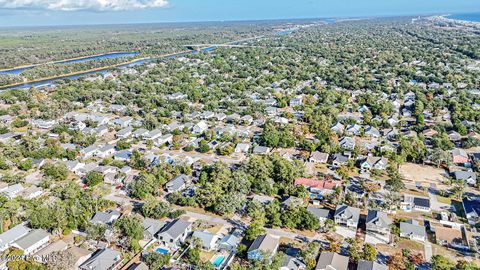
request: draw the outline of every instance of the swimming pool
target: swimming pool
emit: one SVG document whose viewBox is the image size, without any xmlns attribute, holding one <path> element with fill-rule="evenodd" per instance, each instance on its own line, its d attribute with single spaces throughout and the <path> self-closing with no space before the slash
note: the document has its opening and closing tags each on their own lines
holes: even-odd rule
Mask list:
<svg viewBox="0 0 480 270">
<path fill-rule="evenodd" d="M 225 256 L 221 255 L 219 257 L 218 255 L 212 263 L 215 267 L 219 267 L 221 265 L 225 258 Z"/>
<path fill-rule="evenodd" d="M 154 250 L 157 252 L 161 254 L 168 254 L 169 251 L 166 249 L 159 247 L 158 247 Z"/>
</svg>

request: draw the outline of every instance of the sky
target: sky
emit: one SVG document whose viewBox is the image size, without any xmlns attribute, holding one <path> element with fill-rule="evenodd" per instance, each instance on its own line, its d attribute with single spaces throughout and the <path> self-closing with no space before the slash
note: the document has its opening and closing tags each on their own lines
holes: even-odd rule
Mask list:
<svg viewBox="0 0 480 270">
<path fill-rule="evenodd" d="M 310 18 L 355 17 L 436 14 L 465 13 L 480 12 L 480 0 L 0 0 L 0 27 L 23 26 L 68 25 L 103 24 L 174 22 L 221 21 L 254 20 Z"/>
</svg>

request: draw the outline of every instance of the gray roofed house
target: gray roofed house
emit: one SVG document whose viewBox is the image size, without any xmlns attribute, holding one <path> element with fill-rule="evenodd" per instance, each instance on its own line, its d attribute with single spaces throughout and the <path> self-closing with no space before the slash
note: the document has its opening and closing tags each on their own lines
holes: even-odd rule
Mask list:
<svg viewBox="0 0 480 270">
<path fill-rule="evenodd" d="M 219 236 L 215 234 L 213 234 L 207 231 L 195 231 L 194 233 L 193 231 L 192 237 L 197 237 L 201 241 L 203 249 L 209 251 L 215 248 L 217 242 L 219 238 Z"/>
<path fill-rule="evenodd" d="M 190 182 L 190 177 L 184 174 L 182 174 L 180 175 L 175 177 L 171 180 L 168 182 L 167 182 L 165 186 L 168 193 L 176 192 L 184 190 L 189 182 Z"/>
<path fill-rule="evenodd" d="M 0 251 L 4 251 L 4 250 L 8 249 L 13 242 L 27 234 L 27 233 L 31 230 L 22 224 L 19 224 L 12 228 L 1 234 L 0 235 Z"/>
<path fill-rule="evenodd" d="M 330 154 L 319 152 L 320 151 L 315 151 L 311 153 L 310 158 L 309 157 L 310 162 L 322 163 L 326 163 L 328 161 L 329 155 Z"/>
<path fill-rule="evenodd" d="M 231 234 L 224 236 L 220 241 L 219 245 L 219 249 L 230 251 L 236 250 L 241 240 L 240 238 L 232 234 Z"/>
<path fill-rule="evenodd" d="M 145 239 L 150 239 L 154 238 L 157 233 L 163 228 L 166 223 L 158 220 L 149 218 L 145 218 L 143 221 L 144 234 L 143 232 L 143 234 Z"/>
<path fill-rule="evenodd" d="M 273 256 L 275 255 L 279 246 L 279 238 L 275 236 L 268 234 L 264 235 L 261 235 L 256 238 L 249 248 L 247 253 L 248 255 L 248 259 L 251 260 L 262 260 L 264 255 Z"/>
<path fill-rule="evenodd" d="M 6 189 L 2 190 L 2 193 L 10 199 L 12 199 L 18 196 L 20 192 L 24 190 L 23 186 L 19 183 L 7 187 Z"/>
<path fill-rule="evenodd" d="M 255 146 L 253 150 L 253 154 L 266 154 L 270 153 L 271 149 L 268 147 L 262 146 L 256 145 L 258 146 Z"/>
<path fill-rule="evenodd" d="M 330 211 L 329 209 L 325 209 L 317 208 L 311 206 L 307 206 L 307 211 L 311 213 L 320 220 L 321 223 L 325 222 L 326 220 L 330 218 Z"/>
<path fill-rule="evenodd" d="M 180 219 L 176 219 L 167 224 L 158 234 L 157 232 L 157 237 L 162 245 L 170 249 L 176 249 L 183 243 L 190 232 L 192 227 L 192 223 L 188 221 Z"/>
<path fill-rule="evenodd" d="M 47 245 L 49 241 L 50 237 L 50 235 L 45 230 L 41 229 L 36 229 L 29 232 L 25 235 L 14 242 L 12 245 L 13 246 L 23 251 L 25 255 L 28 255 L 33 253 L 39 250 Z"/>
<path fill-rule="evenodd" d="M 340 166 L 346 164 L 348 162 L 349 158 L 349 157 L 340 153 L 337 153 L 333 155 L 332 161 L 332 165 L 336 166 Z"/>
<path fill-rule="evenodd" d="M 302 270 L 306 269 L 306 265 L 299 259 L 295 257 L 287 255 L 284 260 L 279 270 Z"/>
<path fill-rule="evenodd" d="M 477 176 L 475 172 L 471 171 L 455 171 L 453 174 L 454 178 L 457 180 L 461 180 L 469 184 L 470 185 L 474 185 L 475 187 L 477 180 Z"/>
<path fill-rule="evenodd" d="M 101 224 L 110 225 L 121 216 L 120 212 L 117 211 L 112 209 L 110 209 L 104 212 L 97 212 L 91 220 L 92 223 L 97 224 Z"/>
<path fill-rule="evenodd" d="M 361 209 L 352 207 L 345 205 L 338 205 L 335 212 L 334 217 L 336 223 L 341 225 L 345 225 L 348 227 L 357 228 L 360 216 L 360 210 Z"/>
<path fill-rule="evenodd" d="M 97 252 L 79 267 L 80 270 L 111 270 L 116 268 L 122 261 L 121 253 L 117 251 L 112 249 L 107 248 L 101 250 Z"/>
<path fill-rule="evenodd" d="M 337 253 L 331 252 L 322 252 L 318 260 L 315 270 L 347 270 L 348 268 L 349 258 L 346 256 L 341 255 Z"/>
<path fill-rule="evenodd" d="M 354 138 L 350 137 L 343 137 L 339 143 L 341 148 L 348 150 L 354 150 L 355 148 L 356 143 Z"/>
<path fill-rule="evenodd" d="M 128 270 L 149 270 L 149 268 L 144 262 L 140 262 L 138 263 L 137 263 L 128 268 Z"/>
<path fill-rule="evenodd" d="M 392 224 L 392 220 L 388 217 L 387 213 L 375 210 L 368 210 L 368 212 L 366 220 L 366 227 L 367 231 L 376 233 L 385 234 L 389 234 L 390 232 L 390 225 Z"/>
<path fill-rule="evenodd" d="M 372 126 L 367 126 L 369 127 L 365 128 L 365 132 L 364 132 L 366 136 L 374 137 L 375 138 L 379 138 L 381 135 L 378 129 Z"/>
<path fill-rule="evenodd" d="M 426 238 L 426 230 L 425 226 L 423 226 L 419 225 L 417 221 L 413 220 L 409 220 L 409 221 L 400 223 L 400 236 L 405 238 L 409 238 L 411 240 L 415 240 L 423 242 L 425 242 Z"/>
<path fill-rule="evenodd" d="M 374 261 L 359 260 L 357 270 L 388 270 L 388 266 Z"/>
</svg>

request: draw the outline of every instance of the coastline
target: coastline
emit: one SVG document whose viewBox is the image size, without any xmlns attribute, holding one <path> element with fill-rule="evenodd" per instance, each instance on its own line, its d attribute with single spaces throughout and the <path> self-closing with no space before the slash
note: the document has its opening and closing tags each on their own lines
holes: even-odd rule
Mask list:
<svg viewBox="0 0 480 270">
<path fill-rule="evenodd" d="M 429 19 L 442 21 L 447 22 L 469 26 L 479 27 L 480 25 L 480 21 L 472 21 L 459 19 L 451 18 L 448 17 L 455 16 L 454 14 L 443 14 L 445 15 L 441 15 L 433 16 L 429 17 Z"/>
</svg>

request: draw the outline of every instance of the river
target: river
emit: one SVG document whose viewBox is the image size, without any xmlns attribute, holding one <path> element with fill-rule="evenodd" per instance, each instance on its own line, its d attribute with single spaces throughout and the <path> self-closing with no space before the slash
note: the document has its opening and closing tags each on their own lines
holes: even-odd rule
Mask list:
<svg viewBox="0 0 480 270">
<path fill-rule="evenodd" d="M 156 58 L 135 60 L 127 64 L 121 65 L 114 68 L 110 67 L 93 71 L 82 72 L 77 74 L 71 75 L 59 76 L 54 78 L 25 83 L 3 89 L 0 85 L 1 90 L 10 89 L 27 89 L 33 87 L 37 88 L 40 87 L 51 86 L 56 81 L 66 79 L 77 79 L 77 78 L 94 74 L 105 74 L 114 69 L 121 68 L 126 68 L 142 64 L 159 59 L 172 59 L 184 56 L 201 53 L 202 52 L 210 52 L 216 50 L 218 46 L 213 46 L 195 50 L 193 50 Z M 138 55 L 140 53 L 132 52 L 125 52 L 121 53 L 111 53 L 88 57 L 51 62 L 57 64 L 62 64 L 87 61 L 91 60 L 109 58 L 125 57 Z M 19 74 L 25 70 L 37 66 L 35 65 L 0 71 L 0 74 Z M 274 35 L 280 35 L 278 36 L 288 35 L 298 30 L 297 28 L 293 28 L 274 33 Z M 227 44 L 235 44 L 252 39 L 253 38 L 249 38 L 231 42 Z M 11 73 L 3 73 L 5 72 L 13 72 Z"/>
</svg>

